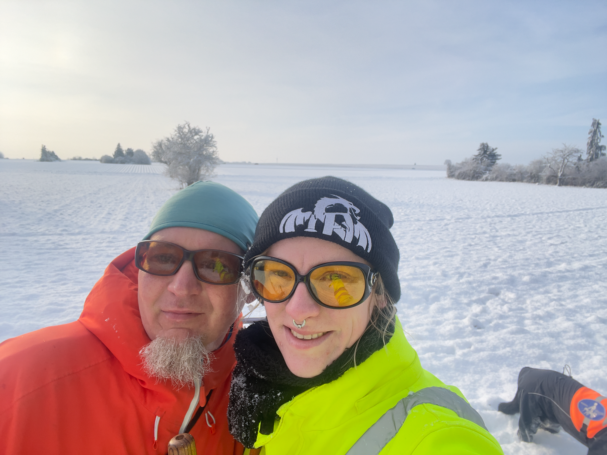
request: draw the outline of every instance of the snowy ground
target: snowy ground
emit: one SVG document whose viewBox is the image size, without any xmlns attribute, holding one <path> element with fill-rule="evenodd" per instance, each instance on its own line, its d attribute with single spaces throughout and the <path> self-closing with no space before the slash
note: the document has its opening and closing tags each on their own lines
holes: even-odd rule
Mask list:
<svg viewBox="0 0 607 455">
<path fill-rule="evenodd" d="M 496 413 L 497 403 L 513 398 L 518 370 L 525 365 L 560 370 L 568 363 L 575 378 L 593 388 L 607 394 L 607 371 L 604 354 L 607 350 L 607 190 L 446 180 L 443 172 L 426 171 L 263 165 L 224 165 L 218 168 L 216 180 L 243 194 L 259 212 L 284 189 L 303 178 L 332 174 L 358 183 L 392 208 L 396 220 L 393 232 L 401 251 L 400 276 L 403 293 L 398 313 L 424 366 L 446 382 L 458 386 L 482 415 L 491 432 L 497 437 L 507 454 L 586 454 L 586 450 L 569 436 L 539 433 L 534 444 L 519 443 L 516 438 L 516 418 Z M 156 210 L 179 186 L 162 174 L 162 165 L 136 166 L 68 161 L 48 164 L 24 160 L 0 160 L 0 341 L 45 326 L 76 320 L 86 295 L 111 259 L 135 244 L 144 235 Z"/>
</svg>

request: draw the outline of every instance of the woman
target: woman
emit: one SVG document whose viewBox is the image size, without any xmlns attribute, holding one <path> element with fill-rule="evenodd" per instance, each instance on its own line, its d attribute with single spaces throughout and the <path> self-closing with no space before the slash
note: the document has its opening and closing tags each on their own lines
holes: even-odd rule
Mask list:
<svg viewBox="0 0 607 455">
<path fill-rule="evenodd" d="M 247 447 L 263 448 L 261 454 L 501 454 L 499 444 L 485 429 L 481 418 L 467 403 L 457 388 L 447 386 L 422 368 L 416 353 L 406 340 L 394 306 L 401 296 L 398 275 L 399 251 L 389 230 L 394 221 L 389 208 L 352 183 L 333 177 L 326 177 L 298 183 L 281 194 L 263 213 L 257 227 L 253 244 L 245 256 L 248 281 L 255 296 L 266 305 L 267 321 L 257 322 L 239 333 L 234 346 L 238 363 L 234 371 L 228 411 L 232 435 Z"/>
</svg>

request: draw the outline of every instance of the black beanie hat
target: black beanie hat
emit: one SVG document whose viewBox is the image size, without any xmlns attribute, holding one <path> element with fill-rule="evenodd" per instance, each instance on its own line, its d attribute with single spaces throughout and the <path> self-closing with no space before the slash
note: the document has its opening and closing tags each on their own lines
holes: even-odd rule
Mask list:
<svg viewBox="0 0 607 455">
<path fill-rule="evenodd" d="M 370 263 L 373 269 L 380 273 L 386 289 L 393 302 L 398 302 L 401 292 L 398 276 L 399 250 L 390 231 L 394 221 L 392 212 L 387 206 L 353 183 L 330 176 L 300 182 L 287 189 L 264 210 L 257 225 L 253 243 L 244 258 L 246 268 L 248 268 L 253 258 L 261 254 L 279 240 L 296 237 L 311 237 L 333 242 L 353 252 Z"/>
</svg>

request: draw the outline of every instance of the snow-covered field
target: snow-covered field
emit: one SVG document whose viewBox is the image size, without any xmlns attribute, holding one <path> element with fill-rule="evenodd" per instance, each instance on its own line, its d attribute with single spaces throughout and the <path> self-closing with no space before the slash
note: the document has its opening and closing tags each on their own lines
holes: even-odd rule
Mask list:
<svg viewBox="0 0 607 455">
<path fill-rule="evenodd" d="M 566 434 L 552 435 L 540 431 L 531 445 L 516 441 L 517 418 L 496 413 L 497 403 L 513 398 L 518 370 L 525 365 L 560 370 L 568 363 L 578 381 L 607 394 L 607 218 L 607 190 L 447 180 L 442 172 L 428 171 L 264 165 L 221 165 L 215 179 L 244 195 L 259 213 L 283 190 L 301 179 L 332 174 L 356 182 L 392 208 L 396 220 L 393 231 L 401 252 L 400 276 L 403 293 L 398 312 L 410 339 L 426 368 L 463 391 L 508 454 L 586 454 L 586 449 Z M 179 186 L 162 174 L 163 166 L 130 166 L 71 161 L 52 163 L 0 159 L 0 341 L 45 326 L 72 321 L 78 317 L 86 295 L 111 259 L 135 244 L 144 235 L 155 212 Z"/>
</svg>

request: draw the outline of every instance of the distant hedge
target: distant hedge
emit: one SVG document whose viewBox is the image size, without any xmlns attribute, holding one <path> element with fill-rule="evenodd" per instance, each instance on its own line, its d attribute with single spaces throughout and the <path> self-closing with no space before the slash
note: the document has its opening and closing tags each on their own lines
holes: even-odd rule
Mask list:
<svg viewBox="0 0 607 455">
<path fill-rule="evenodd" d="M 151 160 L 147 153 L 141 149 L 137 149 L 130 154 L 114 157 L 107 155 L 102 156 L 99 162 L 107 164 L 132 164 L 151 165 Z"/>
</svg>

